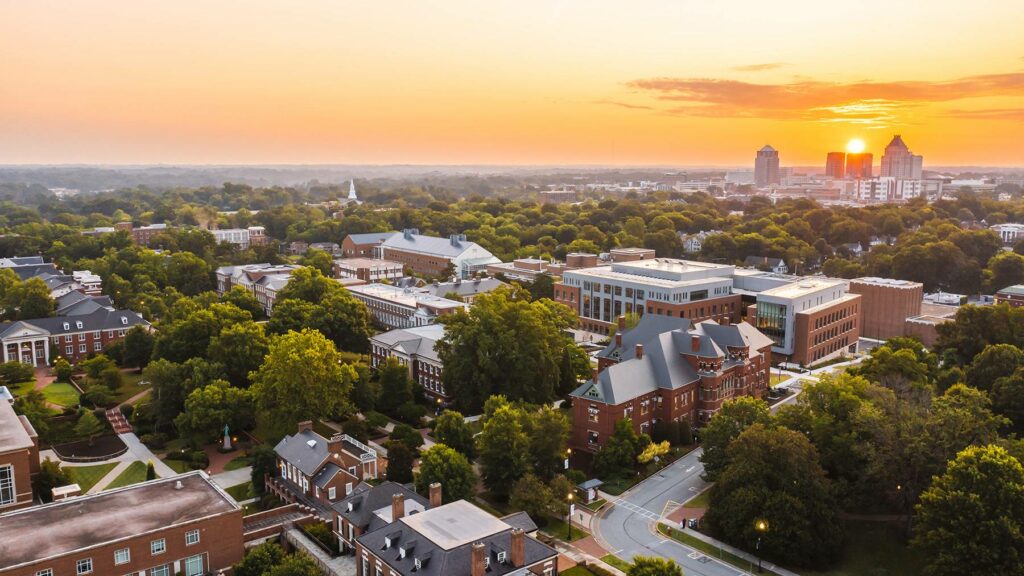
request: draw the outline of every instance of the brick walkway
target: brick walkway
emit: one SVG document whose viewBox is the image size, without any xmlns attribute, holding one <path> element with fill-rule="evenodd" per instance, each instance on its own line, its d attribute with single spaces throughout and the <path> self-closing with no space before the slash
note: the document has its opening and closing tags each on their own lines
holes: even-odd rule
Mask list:
<svg viewBox="0 0 1024 576">
<path fill-rule="evenodd" d="M 124 434 L 132 432 L 134 430 L 127 421 L 119 408 L 113 408 L 106 410 L 105 414 L 113 429 L 118 434 Z"/>
</svg>

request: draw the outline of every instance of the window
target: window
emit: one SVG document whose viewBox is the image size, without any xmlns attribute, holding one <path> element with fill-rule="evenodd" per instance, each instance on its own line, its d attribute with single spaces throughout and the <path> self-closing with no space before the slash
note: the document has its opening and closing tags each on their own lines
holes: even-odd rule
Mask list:
<svg viewBox="0 0 1024 576">
<path fill-rule="evenodd" d="M 120 565 L 128 563 L 130 560 L 130 548 L 123 548 L 121 549 L 115 550 L 114 559 L 115 565 Z"/>
<path fill-rule="evenodd" d="M 12 504 L 15 500 L 14 473 L 13 466 L 9 465 L 0 468 L 0 505 Z"/>
<path fill-rule="evenodd" d="M 63 329 L 66 331 L 70 329 L 70 324 L 67 322 L 63 322 Z"/>
<path fill-rule="evenodd" d="M 66 345 L 65 350 L 66 355 L 71 356 L 73 353 L 73 347 L 71 346 L 67 346 Z"/>
<path fill-rule="evenodd" d="M 200 535 L 198 530 L 192 530 L 187 532 L 185 536 L 185 541 L 186 545 L 194 545 L 199 543 L 200 539 Z"/>
<path fill-rule="evenodd" d="M 36 576 L 53 576 L 53 570 L 49 568 L 41 570 L 40 570 L 36 572 Z"/>
<path fill-rule="evenodd" d="M 328 499 L 333 501 L 336 497 L 336 488 L 334 487 L 329 487 L 328 490 Z"/>
<path fill-rule="evenodd" d="M 170 570 L 168 565 L 163 565 L 154 568 L 150 570 L 150 576 L 170 576 Z"/>
<path fill-rule="evenodd" d="M 500 563 L 505 563 L 506 561 L 507 556 L 507 552 L 503 551 L 502 551 L 497 554 L 497 561 Z"/>
<path fill-rule="evenodd" d="M 82 353 L 86 353 L 87 349 L 87 346 L 84 344 L 80 344 L 79 347 L 79 352 Z"/>
<path fill-rule="evenodd" d="M 102 349 L 102 343 L 98 341 L 97 341 L 95 342 L 94 343 L 94 351 L 101 351 Z"/>
<path fill-rule="evenodd" d="M 158 555 L 164 553 L 166 550 L 166 540 L 162 538 L 160 539 L 151 541 L 151 555 Z"/>
<path fill-rule="evenodd" d="M 65 343 L 71 343 L 73 339 L 73 336 L 69 334 L 65 336 Z"/>
<path fill-rule="evenodd" d="M 76 574 L 81 575 L 88 574 L 93 572 L 93 563 L 91 558 L 87 558 L 76 561 Z"/>
<path fill-rule="evenodd" d="M 76 328 L 80 330 L 83 328 L 83 323 L 80 321 L 76 321 Z"/>
<path fill-rule="evenodd" d="M 185 559 L 184 564 L 184 576 L 199 576 L 204 573 L 203 566 L 203 555 L 197 555 Z"/>
</svg>

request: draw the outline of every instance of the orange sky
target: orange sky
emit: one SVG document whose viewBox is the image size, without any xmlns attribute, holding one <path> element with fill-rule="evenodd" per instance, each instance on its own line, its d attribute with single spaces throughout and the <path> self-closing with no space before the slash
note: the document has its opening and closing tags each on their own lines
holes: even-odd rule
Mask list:
<svg viewBox="0 0 1024 576">
<path fill-rule="evenodd" d="M 8 1 L 0 2 L 0 163 L 323 163 L 747 165 L 765 142 L 779 148 L 783 164 L 823 164 L 826 151 L 843 149 L 850 138 L 862 138 L 876 155 L 895 132 L 930 165 L 1024 165 L 1024 13 L 1018 0 L 696 1 L 349 0 Z"/>
</svg>

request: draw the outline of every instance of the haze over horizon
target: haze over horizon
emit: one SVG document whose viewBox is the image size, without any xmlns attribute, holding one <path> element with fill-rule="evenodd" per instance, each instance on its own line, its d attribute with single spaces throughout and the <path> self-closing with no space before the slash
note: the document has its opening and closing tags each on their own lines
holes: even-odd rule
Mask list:
<svg viewBox="0 0 1024 576">
<path fill-rule="evenodd" d="M 638 7 L 609 2 L 412 2 L 367 3 L 313 0 L 300 4 L 265 1 L 203 3 L 191 0 L 165 5 L 109 0 L 67 4 L 45 1 L 4 4 L 0 13 L 0 76 L 0 164 L 275 165 L 714 166 L 752 166 L 755 151 L 767 142 L 779 150 L 783 165 L 823 166 L 825 154 L 859 137 L 877 157 L 896 132 L 931 166 L 1024 166 L 1024 49 L 1019 40 L 1024 14 L 1013 0 L 980 0 L 970 3 L 871 0 L 827 7 L 807 0 L 737 1 L 729 9 L 703 4 L 649 0 Z"/>
</svg>

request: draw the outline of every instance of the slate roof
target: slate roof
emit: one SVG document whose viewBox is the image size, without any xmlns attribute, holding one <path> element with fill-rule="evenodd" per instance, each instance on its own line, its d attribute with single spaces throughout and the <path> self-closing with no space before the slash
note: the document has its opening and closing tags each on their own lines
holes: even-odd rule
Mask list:
<svg viewBox="0 0 1024 576">
<path fill-rule="evenodd" d="M 755 357 L 760 349 L 771 346 L 772 341 L 747 323 L 720 325 L 713 321 L 704 321 L 688 329 L 676 329 L 658 334 L 643 343 L 643 356 L 640 360 L 635 357 L 635 347 L 630 347 L 622 353 L 622 361 L 609 367 L 599 374 L 597 380 L 584 383 L 572 392 L 572 396 L 599 401 L 609 404 L 619 404 L 659 389 L 677 389 L 697 381 L 699 376 L 687 360 L 686 356 L 696 356 L 702 358 L 726 358 L 729 348 L 748 348 L 748 357 Z M 693 348 L 693 337 L 697 338 L 697 350 Z"/>
<path fill-rule="evenodd" d="M 485 553 L 490 559 L 487 576 L 500 576 L 511 573 L 523 573 L 523 568 L 511 565 L 511 534 L 513 526 L 465 501 L 458 501 L 428 511 L 406 517 L 385 527 L 365 534 L 358 539 L 361 544 L 386 562 L 391 569 L 404 576 L 469 576 L 471 572 L 471 547 L 478 542 L 485 545 Z M 557 551 L 533 538 L 524 536 L 525 566 L 556 558 Z M 508 552 L 506 563 L 498 563 L 497 558 L 498 552 Z M 466 541 L 452 547 L 444 547 L 455 539 Z M 385 548 L 385 538 L 390 539 L 390 546 Z"/>
<path fill-rule="evenodd" d="M 352 524 L 361 528 L 364 533 L 376 530 L 390 523 L 374 513 L 378 510 L 391 507 L 393 494 L 402 494 L 406 502 L 406 514 L 416 510 L 426 510 L 429 506 L 429 501 L 415 492 L 410 487 L 389 481 L 385 481 L 375 487 L 363 482 L 357 485 L 349 496 L 332 504 L 332 508 Z M 349 504 L 353 505 L 349 512 Z"/>
<path fill-rule="evenodd" d="M 997 294 L 1017 295 L 1018 296 L 1024 295 L 1024 285 L 1012 285 L 1014 286 L 1009 286 L 998 291 Z"/>
<path fill-rule="evenodd" d="M 108 296 L 90 296 L 76 290 L 61 296 L 56 299 L 56 312 L 58 316 L 73 316 L 86 315 L 94 312 L 100 309 L 113 309 L 112 302 Z"/>
<path fill-rule="evenodd" d="M 461 296 L 473 296 L 489 292 L 507 284 L 495 278 L 483 278 L 481 279 L 470 279 L 457 282 L 446 282 L 434 284 L 426 284 L 421 290 L 435 296 L 444 297 L 449 293 L 453 292 Z"/>
<path fill-rule="evenodd" d="M 149 326 L 149 322 L 145 320 L 136 312 L 129 310 L 118 310 L 106 308 L 99 308 L 89 313 L 70 316 L 61 316 L 28 320 L 24 321 L 25 323 L 47 331 L 52 335 L 85 331 L 95 331 L 121 329 L 127 329 L 137 325 Z M 82 328 L 77 327 L 78 322 L 82 322 Z M 64 328 L 64 323 L 68 323 L 68 329 Z"/>
<path fill-rule="evenodd" d="M 21 280 L 25 280 L 45 274 L 56 275 L 60 275 L 60 272 L 53 263 L 46 264 L 16 265 L 7 267 L 17 274 Z"/>
<path fill-rule="evenodd" d="M 347 237 L 355 244 L 378 244 L 399 233 L 395 231 L 391 231 L 389 232 L 370 233 L 358 234 L 351 234 Z"/>
<path fill-rule="evenodd" d="M 293 435 L 284 437 L 274 448 L 276 454 L 284 460 L 292 464 L 307 476 L 313 476 L 329 456 L 327 439 L 309 429 Z"/>
<path fill-rule="evenodd" d="M 444 326 L 439 324 L 432 324 L 426 326 L 404 329 L 396 329 L 371 337 L 371 341 L 376 344 L 387 348 L 401 351 L 410 356 L 414 355 L 429 360 L 440 361 L 435 350 L 435 343 L 444 337 Z"/>
<path fill-rule="evenodd" d="M 525 533 L 529 534 L 537 531 L 538 527 L 526 511 L 521 511 L 505 516 L 500 519 L 514 528 L 522 529 Z"/>
<path fill-rule="evenodd" d="M 332 462 L 328 462 L 318 474 L 313 479 L 314 484 L 322 489 L 326 489 L 327 486 L 339 472 L 342 472 L 342 468 Z"/>
<path fill-rule="evenodd" d="M 475 243 L 464 239 L 454 242 L 449 238 L 444 238 L 413 234 L 406 235 L 402 233 L 395 233 L 383 242 L 382 247 L 434 255 L 450 258 L 456 258 L 472 248 L 479 246 Z M 482 248 L 486 254 L 491 254 Z"/>
<path fill-rule="evenodd" d="M 685 330 L 690 328 L 691 324 L 689 319 L 652 314 L 645 314 L 633 328 L 622 332 L 622 345 L 621 350 L 616 346 L 614 337 L 604 349 L 597 353 L 598 358 L 612 358 L 617 359 L 632 358 L 636 344 L 642 344 L 659 334 L 676 329 L 681 329 Z"/>
</svg>

